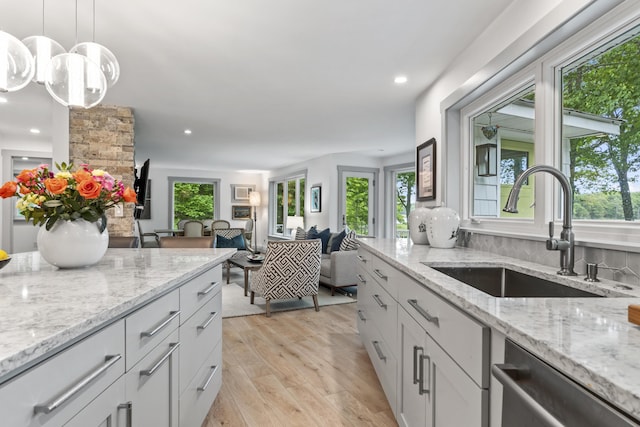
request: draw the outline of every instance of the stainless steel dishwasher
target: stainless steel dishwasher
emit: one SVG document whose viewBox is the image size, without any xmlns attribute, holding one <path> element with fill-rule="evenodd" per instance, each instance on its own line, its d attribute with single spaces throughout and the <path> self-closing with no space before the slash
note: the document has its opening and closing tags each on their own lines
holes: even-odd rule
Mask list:
<svg viewBox="0 0 640 427">
<path fill-rule="evenodd" d="M 539 427 L 543 426 L 596 427 L 640 426 L 640 422 L 633 419 L 586 389 L 531 353 L 509 340 L 505 341 L 505 363 L 492 365 L 492 375 L 503 384 L 502 427 Z"/>
</svg>

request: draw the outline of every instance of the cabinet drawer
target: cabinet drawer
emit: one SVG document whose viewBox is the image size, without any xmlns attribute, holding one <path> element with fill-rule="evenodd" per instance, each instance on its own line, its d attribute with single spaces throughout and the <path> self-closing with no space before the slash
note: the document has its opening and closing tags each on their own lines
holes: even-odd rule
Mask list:
<svg viewBox="0 0 640 427">
<path fill-rule="evenodd" d="M 386 342 L 381 337 L 375 328 L 368 328 L 364 342 L 365 346 L 386 396 L 389 404 L 394 414 L 396 413 L 396 395 L 397 361 Z"/>
<path fill-rule="evenodd" d="M 397 301 L 398 295 L 398 283 L 406 277 L 406 276 L 380 258 L 372 255 L 371 272 L 372 277 Z"/>
<path fill-rule="evenodd" d="M 222 267 L 219 265 L 211 269 L 192 279 L 183 285 L 180 289 L 181 324 L 185 322 L 204 304 L 222 288 Z"/>
<path fill-rule="evenodd" d="M 214 346 L 221 341 L 222 331 L 221 304 L 221 292 L 217 292 L 208 302 L 180 327 L 181 354 L 180 361 L 180 393 L 182 394 L 184 390 L 191 381 L 196 371 L 200 368 L 208 354 L 210 353 Z"/>
<path fill-rule="evenodd" d="M 180 426 L 200 426 L 208 413 L 222 385 L 222 345 L 220 341 L 211 353 L 209 353 L 205 361 L 180 397 Z"/>
<path fill-rule="evenodd" d="M 382 337 L 389 346 L 395 356 L 397 353 L 397 314 L 398 304 L 375 280 L 367 285 L 369 287 L 364 304 L 367 315 L 376 326 Z M 359 299 L 363 297 L 359 296 Z"/>
<path fill-rule="evenodd" d="M 0 391 L 0 424 L 8 426 L 59 426 L 64 424 L 120 377 L 125 371 L 125 358 L 124 321 L 121 320 L 77 343 L 73 346 L 1 386 Z M 60 396 L 72 390 L 77 390 L 64 399 Z"/>
<path fill-rule="evenodd" d="M 180 307 L 179 292 L 176 290 L 168 294 L 136 311 L 125 319 L 126 325 L 126 367 L 127 371 L 133 366 L 152 349 L 165 339 L 170 333 L 178 327 L 180 315 Z"/>
<path fill-rule="evenodd" d="M 400 282 L 399 291 L 399 301 L 402 306 L 425 330 L 463 369 L 480 387 L 486 388 L 489 384 L 489 357 L 490 329 L 466 314 L 412 279 L 406 277 Z"/>
</svg>

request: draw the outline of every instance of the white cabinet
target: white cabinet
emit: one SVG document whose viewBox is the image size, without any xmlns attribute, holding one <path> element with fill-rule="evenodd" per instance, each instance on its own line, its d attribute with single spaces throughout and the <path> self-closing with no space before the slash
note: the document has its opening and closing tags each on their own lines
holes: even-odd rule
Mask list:
<svg viewBox="0 0 640 427">
<path fill-rule="evenodd" d="M 125 392 L 125 382 L 124 377 L 120 377 L 115 383 L 110 386 L 80 412 L 64 425 L 66 427 L 131 427 L 130 416 L 131 406 L 126 403 L 122 403 Z"/>
</svg>

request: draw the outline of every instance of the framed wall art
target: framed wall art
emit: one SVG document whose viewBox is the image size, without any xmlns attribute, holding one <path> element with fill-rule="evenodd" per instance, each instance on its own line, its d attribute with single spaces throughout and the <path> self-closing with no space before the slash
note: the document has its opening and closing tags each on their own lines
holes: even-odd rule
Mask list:
<svg viewBox="0 0 640 427">
<path fill-rule="evenodd" d="M 436 142 L 435 138 L 432 138 L 417 147 L 416 170 L 416 200 L 421 201 L 435 200 L 436 166 Z"/>
<path fill-rule="evenodd" d="M 231 218 L 234 220 L 239 220 L 250 219 L 251 217 L 251 206 L 237 205 L 232 205 L 232 213 Z"/>
<path fill-rule="evenodd" d="M 321 212 L 321 186 L 319 185 L 315 185 L 311 187 L 310 198 L 311 196 L 310 207 L 310 212 L 314 213 L 317 212 Z"/>
</svg>

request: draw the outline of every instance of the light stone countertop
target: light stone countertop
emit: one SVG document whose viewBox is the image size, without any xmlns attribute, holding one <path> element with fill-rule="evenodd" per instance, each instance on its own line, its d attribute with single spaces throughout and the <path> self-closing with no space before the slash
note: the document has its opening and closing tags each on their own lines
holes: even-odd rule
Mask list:
<svg viewBox="0 0 640 427">
<path fill-rule="evenodd" d="M 406 239 L 364 239 L 359 239 L 365 248 L 479 320 L 545 360 L 606 400 L 640 420 L 640 327 L 627 322 L 627 309 L 630 304 L 640 304 L 640 287 L 630 287 L 616 282 L 604 280 L 599 283 L 584 282 L 584 275 L 570 278 L 556 275 L 557 269 L 499 255 L 462 248 L 448 249 L 437 249 L 424 245 L 414 245 Z M 605 298 L 500 298 L 491 296 L 428 267 L 423 262 L 437 266 L 455 265 L 466 266 L 505 266 L 514 270 L 560 282 L 567 285 L 609 296 Z"/>
<path fill-rule="evenodd" d="M 92 332 L 122 317 L 135 308 L 163 294 L 187 280 L 221 263 L 235 253 L 235 249 L 110 249 L 99 263 L 91 267 L 76 269 L 59 269 L 45 262 L 37 252 L 14 254 L 10 263 L 0 270 L 0 383 L 48 356 L 50 352 L 59 350 Z"/>
</svg>

